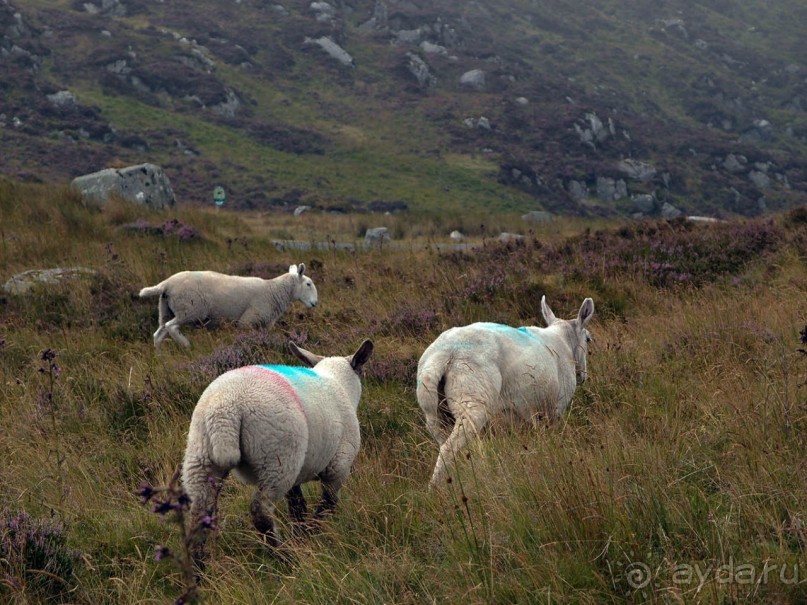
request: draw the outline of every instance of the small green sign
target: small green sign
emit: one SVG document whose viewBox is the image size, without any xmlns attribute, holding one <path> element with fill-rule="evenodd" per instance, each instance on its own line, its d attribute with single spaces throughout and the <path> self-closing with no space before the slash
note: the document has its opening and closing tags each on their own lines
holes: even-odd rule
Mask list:
<svg viewBox="0 0 807 605">
<path fill-rule="evenodd" d="M 215 205 L 221 207 L 224 203 L 226 198 L 226 194 L 224 188 L 220 186 L 216 186 L 213 191 L 213 198 Z"/>
</svg>

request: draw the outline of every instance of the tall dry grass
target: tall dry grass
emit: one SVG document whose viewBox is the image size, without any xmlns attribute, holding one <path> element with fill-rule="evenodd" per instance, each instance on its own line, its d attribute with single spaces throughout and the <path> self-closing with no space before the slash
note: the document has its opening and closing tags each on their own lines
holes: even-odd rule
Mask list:
<svg viewBox="0 0 807 605">
<path fill-rule="evenodd" d="M 800 331 L 807 326 L 807 223 L 799 211 L 766 220 L 694 228 L 682 223 L 588 227 L 572 222 L 530 233 L 525 244 L 499 244 L 478 233 L 478 251 L 438 251 L 416 246 L 398 251 L 278 250 L 271 241 L 281 235 L 314 241 L 358 239 L 360 225 L 376 226 L 375 216 L 259 216 L 190 208 L 156 214 L 117 203 L 103 209 L 90 208 L 61 188 L 23 186 L 0 183 L 2 280 L 27 269 L 81 264 L 99 272 L 92 278 L 34 290 L 24 297 L 3 295 L 0 316 L 0 600 L 16 603 L 170 603 L 183 592 L 183 573 L 168 560 L 154 560 L 158 544 L 179 555 L 180 535 L 171 514 L 156 515 L 137 497 L 139 484 L 168 485 L 181 459 L 190 414 L 201 391 L 216 374 L 241 364 L 292 362 L 284 343 L 290 338 L 319 353 L 348 353 L 366 336 L 374 339 L 377 348 L 365 372 L 365 391 L 360 409 L 363 445 L 337 511 L 316 537 L 289 545 L 287 562 L 271 557 L 249 524 L 249 488 L 228 482 L 200 594 L 207 603 L 653 603 L 804 602 L 807 585 L 807 355 L 800 353 Z M 569 412 L 555 427 L 499 427 L 473 443 L 443 490 L 426 489 L 437 451 L 424 428 L 413 393 L 417 358 L 432 339 L 448 327 L 482 319 L 520 325 L 539 322 L 542 293 L 561 317 L 574 315 L 584 295 L 596 300 L 588 383 L 578 389 Z M 157 306 L 132 295 L 179 269 L 204 268 L 269 276 L 304 261 L 319 289 L 321 304 L 311 312 L 295 306 L 271 331 L 185 328 L 193 347 L 152 349 Z M 438 240 L 456 218 L 399 219 L 399 234 L 420 243 Z M 518 230 L 517 217 L 504 217 L 496 229 Z"/>
</svg>

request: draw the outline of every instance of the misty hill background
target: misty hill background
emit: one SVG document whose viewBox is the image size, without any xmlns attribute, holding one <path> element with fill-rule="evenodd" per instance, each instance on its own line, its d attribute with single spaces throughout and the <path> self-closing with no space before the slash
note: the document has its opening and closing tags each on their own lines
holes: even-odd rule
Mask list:
<svg viewBox="0 0 807 605">
<path fill-rule="evenodd" d="M 392 210 L 534 210 L 589 216 L 659 214 L 665 202 L 689 214 L 750 215 L 803 203 L 807 194 L 807 67 L 803 40 L 807 7 L 801 0 L 638 1 L 584 0 L 395 1 L 353 0 L 349 2 L 172 0 L 0 1 L 0 173 L 22 180 L 63 181 L 110 166 L 155 162 L 166 170 L 180 203 L 209 203 L 214 185 L 225 185 L 231 209 L 293 208 L 302 203 L 324 208 Z"/>
</svg>

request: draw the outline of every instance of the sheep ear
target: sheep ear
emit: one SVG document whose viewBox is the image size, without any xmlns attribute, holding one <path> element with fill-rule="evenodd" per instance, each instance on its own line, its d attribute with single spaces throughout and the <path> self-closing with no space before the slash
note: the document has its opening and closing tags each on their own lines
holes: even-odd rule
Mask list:
<svg viewBox="0 0 807 605">
<path fill-rule="evenodd" d="M 293 275 L 295 275 L 298 273 L 298 269 L 297 266 L 292 264 L 289 268 L 289 273 Z"/>
<path fill-rule="evenodd" d="M 299 347 L 293 342 L 289 340 L 288 345 L 289 349 L 297 358 L 310 367 L 316 366 L 324 357 L 312 353 Z"/>
<path fill-rule="evenodd" d="M 578 324 L 584 329 L 593 316 L 594 312 L 594 306 L 593 299 L 589 298 L 586 298 L 580 308 L 578 315 Z"/>
<path fill-rule="evenodd" d="M 557 320 L 554 314 L 546 302 L 546 298 L 544 294 L 541 300 L 541 306 L 542 314 L 547 326 L 551 326 Z"/>
<path fill-rule="evenodd" d="M 300 263 L 297 268 L 297 272 L 300 277 L 302 277 L 304 274 L 305 268 L 305 264 L 304 263 Z"/>
<path fill-rule="evenodd" d="M 374 348 L 372 340 L 366 339 L 360 346 L 358 350 L 350 358 L 351 367 L 352 367 L 354 371 L 358 372 L 361 368 L 368 360 L 372 353 Z"/>
</svg>

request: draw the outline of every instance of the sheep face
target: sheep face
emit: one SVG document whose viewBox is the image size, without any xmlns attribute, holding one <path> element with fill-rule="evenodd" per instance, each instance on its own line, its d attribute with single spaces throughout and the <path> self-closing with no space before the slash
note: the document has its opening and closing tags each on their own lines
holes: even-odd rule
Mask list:
<svg viewBox="0 0 807 605">
<path fill-rule="evenodd" d="M 308 309 L 316 306 L 318 302 L 318 296 L 316 287 L 314 283 L 309 277 L 304 275 L 305 266 L 302 262 L 299 266 L 291 265 L 289 269 L 289 274 L 297 276 L 297 281 L 295 282 L 293 298 L 303 303 Z"/>
</svg>

